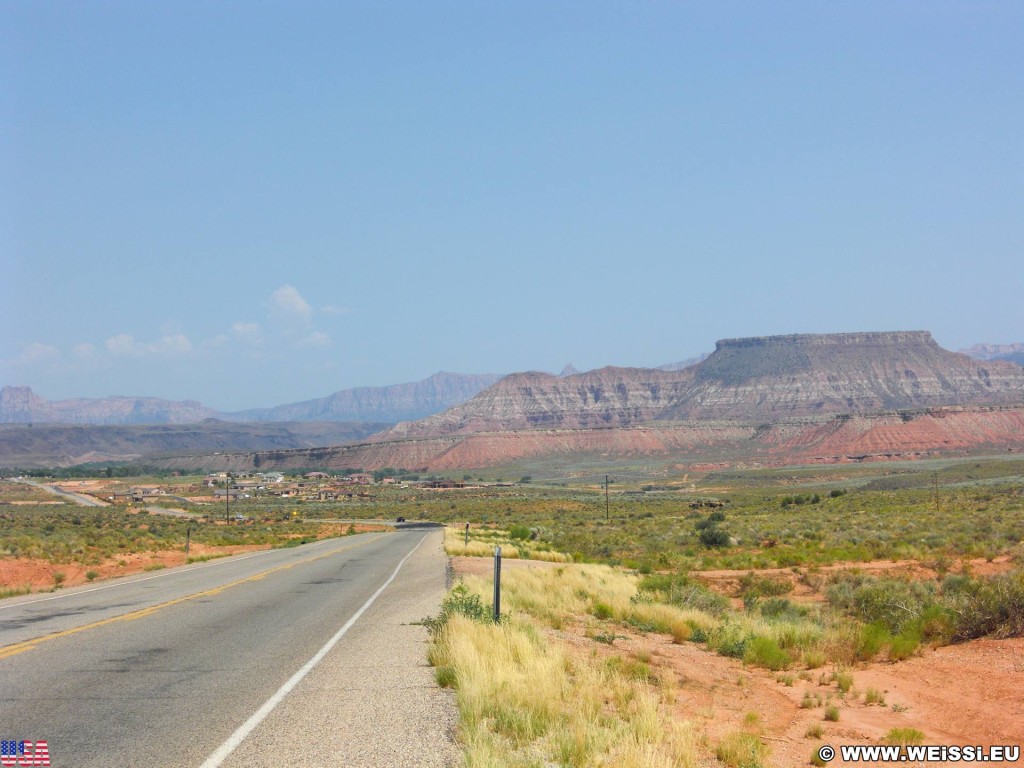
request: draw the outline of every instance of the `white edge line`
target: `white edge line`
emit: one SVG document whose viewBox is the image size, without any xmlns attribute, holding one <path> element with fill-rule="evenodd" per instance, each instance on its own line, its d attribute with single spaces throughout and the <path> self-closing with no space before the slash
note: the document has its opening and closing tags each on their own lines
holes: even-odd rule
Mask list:
<svg viewBox="0 0 1024 768">
<path fill-rule="evenodd" d="M 121 577 L 123 580 L 83 590 L 68 591 L 58 595 L 31 600 L 0 605 L 0 611 L 12 608 L 27 606 L 53 600 L 71 597 L 111 588 L 129 586 L 153 579 L 178 575 L 209 567 L 226 565 L 239 562 L 255 557 L 268 555 L 275 552 L 280 552 L 283 548 L 273 548 L 268 550 L 257 551 L 240 556 L 232 556 L 224 558 L 217 558 L 213 561 L 186 565 L 168 569 L 166 572 L 143 578 Z M 314 547 L 344 540 L 349 537 L 334 537 L 316 542 L 305 546 Z M 300 548 L 292 548 L 294 552 Z"/>
<path fill-rule="evenodd" d="M 207 758 L 200 768 L 218 768 L 223 762 L 327 654 L 394 580 L 403 566 L 430 534 L 428 532 L 399 563 L 389 578 L 377 590 L 348 620 L 326 644 L 287 681 L 244 723 L 216 750 Z"/>
</svg>

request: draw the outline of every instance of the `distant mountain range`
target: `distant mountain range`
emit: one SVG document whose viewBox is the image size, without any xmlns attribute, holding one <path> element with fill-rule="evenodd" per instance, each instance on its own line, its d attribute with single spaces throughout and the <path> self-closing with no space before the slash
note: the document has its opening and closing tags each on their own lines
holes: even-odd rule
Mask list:
<svg viewBox="0 0 1024 768">
<path fill-rule="evenodd" d="M 981 361 L 942 349 L 926 331 L 776 336 L 723 340 L 705 361 L 678 371 L 614 367 L 562 376 L 534 372 L 509 375 L 461 405 L 417 421 L 401 423 L 359 445 L 317 450 L 217 457 L 224 466 L 244 467 L 258 460 L 266 466 L 388 466 L 438 470 L 482 467 L 549 456 L 663 456 L 681 460 L 726 456 L 781 461 L 785 458 L 836 461 L 916 456 L 989 447 L 1004 451 L 1024 448 L 1024 368 L 1005 361 Z"/>
<path fill-rule="evenodd" d="M 92 399 L 82 398 L 57 401 L 48 401 L 38 396 L 28 387 L 5 386 L 0 391 L 0 423 L 13 424 L 44 423 L 110 425 L 155 424 L 177 424 L 196 423 L 218 415 L 216 411 L 195 401 L 174 401 L 145 397 L 112 397 Z"/>
<path fill-rule="evenodd" d="M 378 439 L 421 437 L 516 429 L 623 427 L 657 421 L 724 419 L 766 420 L 829 413 L 855 413 L 948 405 L 999 404 L 1024 401 L 1024 369 L 1005 362 L 982 362 L 942 349 L 926 331 L 775 336 L 718 341 L 716 351 L 700 363 L 677 371 L 611 367 L 564 377 L 535 372 L 510 375 L 463 404 L 415 422 L 400 424 L 381 434 Z"/>
<path fill-rule="evenodd" d="M 467 400 L 499 380 L 503 376 L 492 374 L 462 374 L 439 372 L 420 382 L 380 387 L 367 387 L 342 390 L 322 398 L 265 409 L 256 409 L 226 414 L 221 417 L 236 421 L 367 421 L 392 423 L 419 419 L 444 410 Z"/>
<path fill-rule="evenodd" d="M 0 423 L 45 423 L 111 425 L 168 424 L 192 424 L 211 418 L 235 422 L 369 422 L 377 424 L 393 424 L 400 421 L 419 419 L 463 402 L 500 379 L 500 374 L 461 374 L 440 372 L 422 381 L 383 387 L 365 387 L 338 391 L 327 397 L 269 408 L 234 412 L 220 412 L 194 401 L 174 401 L 145 397 L 115 397 L 48 401 L 38 396 L 28 387 L 7 386 L 0 390 Z"/>
<path fill-rule="evenodd" d="M 1014 343 L 1010 344 L 976 344 L 969 348 L 960 350 L 962 353 L 979 360 L 999 360 L 1012 362 L 1024 367 L 1024 343 Z"/>
<path fill-rule="evenodd" d="M 657 368 L 606 368 L 580 373 L 569 365 L 558 375 L 533 371 L 506 376 L 439 373 L 418 383 L 343 390 L 324 398 L 270 408 L 223 414 L 195 402 L 123 397 L 46 402 L 25 386 L 0 389 L 0 422 L 35 425 L 35 429 L 4 430 L 0 454 L 16 465 L 19 454 L 41 464 L 192 453 L 196 467 L 383 466 L 438 470 L 481 467 L 552 455 L 664 455 L 684 461 L 700 456 L 753 456 L 774 460 L 782 456 L 819 460 L 912 456 L 991 445 L 1002 451 L 1024 448 L 1024 368 L 1009 361 L 1024 350 L 1024 345 L 975 345 L 966 355 L 943 350 L 926 331 L 776 336 L 720 340 L 711 355 Z M 47 423 L 120 425 L 91 427 L 42 429 Z M 203 421 L 202 428 L 189 430 L 186 424 Z M 163 423 L 165 429 L 133 426 Z"/>
</svg>

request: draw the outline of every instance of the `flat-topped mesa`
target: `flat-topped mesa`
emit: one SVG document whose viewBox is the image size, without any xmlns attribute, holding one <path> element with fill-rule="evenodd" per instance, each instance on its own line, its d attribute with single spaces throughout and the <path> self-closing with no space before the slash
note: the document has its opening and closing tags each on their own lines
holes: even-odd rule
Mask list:
<svg viewBox="0 0 1024 768">
<path fill-rule="evenodd" d="M 719 340 L 716 351 L 702 362 L 678 372 L 611 367 L 563 377 L 534 372 L 511 375 L 461 405 L 422 421 L 403 424 L 379 436 L 379 440 L 543 428 L 625 427 L 660 421 L 721 419 L 769 421 L 796 416 L 965 405 L 1024 403 L 1024 369 L 1008 363 L 982 362 L 942 349 L 926 330 L 829 334 L 801 334 Z"/>
<path fill-rule="evenodd" d="M 980 362 L 941 348 L 927 331 L 896 331 L 871 333 L 807 334 L 719 340 L 715 353 L 694 369 L 697 386 L 669 413 L 676 418 L 748 418 L 769 419 L 803 414 L 848 413 L 958 405 L 1024 403 L 1024 372 L 1007 364 Z"/>
<path fill-rule="evenodd" d="M 738 385 L 758 379 L 785 377 L 789 379 L 796 375 L 817 373 L 823 376 L 855 378 L 862 377 L 872 378 L 889 369 L 912 370 L 919 368 L 945 368 L 956 355 L 942 349 L 927 331 L 896 331 L 828 334 L 799 334 L 718 340 L 715 352 L 695 368 L 696 380 L 704 382 L 715 381 L 728 386 Z"/>
<path fill-rule="evenodd" d="M 746 348 L 786 346 L 817 347 L 826 346 L 890 346 L 905 347 L 909 345 L 925 345 L 937 350 L 941 350 L 929 331 L 889 331 L 880 332 L 831 333 L 827 334 L 795 334 L 722 339 L 716 342 L 716 351 L 728 348 Z"/>
</svg>

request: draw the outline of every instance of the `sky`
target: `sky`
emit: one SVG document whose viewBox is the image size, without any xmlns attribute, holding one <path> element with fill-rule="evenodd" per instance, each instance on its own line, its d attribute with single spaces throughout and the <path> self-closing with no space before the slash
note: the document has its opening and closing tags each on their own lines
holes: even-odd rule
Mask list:
<svg viewBox="0 0 1024 768">
<path fill-rule="evenodd" d="M 225 411 L 324 397 L 339 389 L 417 381 L 439 370 L 476 373 L 662 365 L 711 351 L 717 338 L 780 334 L 929 329 L 944 348 L 1024 341 L 1024 4 L 1017 2 L 525 2 L 156 2 L 0 0 L 0 385 L 24 385 L 48 399 L 129 395 L 197 400 Z"/>
</svg>

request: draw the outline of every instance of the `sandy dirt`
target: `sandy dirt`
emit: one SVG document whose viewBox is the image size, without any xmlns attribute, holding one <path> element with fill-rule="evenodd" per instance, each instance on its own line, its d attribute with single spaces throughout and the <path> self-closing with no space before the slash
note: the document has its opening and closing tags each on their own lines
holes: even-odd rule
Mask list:
<svg viewBox="0 0 1024 768">
<path fill-rule="evenodd" d="M 694 643 L 674 644 L 670 635 L 642 634 L 616 624 L 614 644 L 599 643 L 587 636 L 588 626 L 582 622 L 561 631 L 547 630 L 550 637 L 587 654 L 634 656 L 647 662 L 660 678 L 673 684 L 676 692 L 671 714 L 693 726 L 703 738 L 709 764 L 715 764 L 714 749 L 721 737 L 740 730 L 756 733 L 771 751 L 765 765 L 780 768 L 808 765 L 813 752 L 823 744 L 877 744 L 891 728 L 915 728 L 925 734 L 925 744 L 995 745 L 1010 744 L 1024 746 L 1024 638 L 1001 640 L 984 639 L 936 649 L 927 649 L 907 661 L 864 663 L 851 669 L 855 685 L 844 697 L 830 679 L 832 668 L 774 673 L 713 653 Z M 493 566 L 488 558 L 452 558 L 455 573 L 488 576 Z M 824 721 L 824 706 L 800 707 L 805 692 L 839 708 L 838 722 Z M 522 560 L 506 560 L 503 568 L 555 567 L 559 564 Z M 866 570 L 914 570 L 913 564 L 888 562 Z M 864 697 L 870 687 L 883 695 L 884 703 L 867 704 Z M 735 581 L 746 572 L 715 572 L 713 579 Z M 808 728 L 821 726 L 822 738 L 807 737 Z M 844 764 L 838 757 L 831 765 Z"/>
<path fill-rule="evenodd" d="M 44 559 L 12 558 L 0 559 L 0 588 L 17 589 L 28 586 L 33 591 L 42 591 L 54 587 L 57 581 L 57 573 L 65 576 L 60 586 L 67 587 L 88 583 L 87 573 L 96 572 L 95 581 L 151 570 L 185 565 L 185 553 L 180 550 L 124 554 L 97 565 L 83 565 L 75 563 L 52 563 Z M 246 545 L 215 547 L 192 544 L 189 557 L 222 556 L 257 550 L 268 549 L 270 545 Z"/>
</svg>

